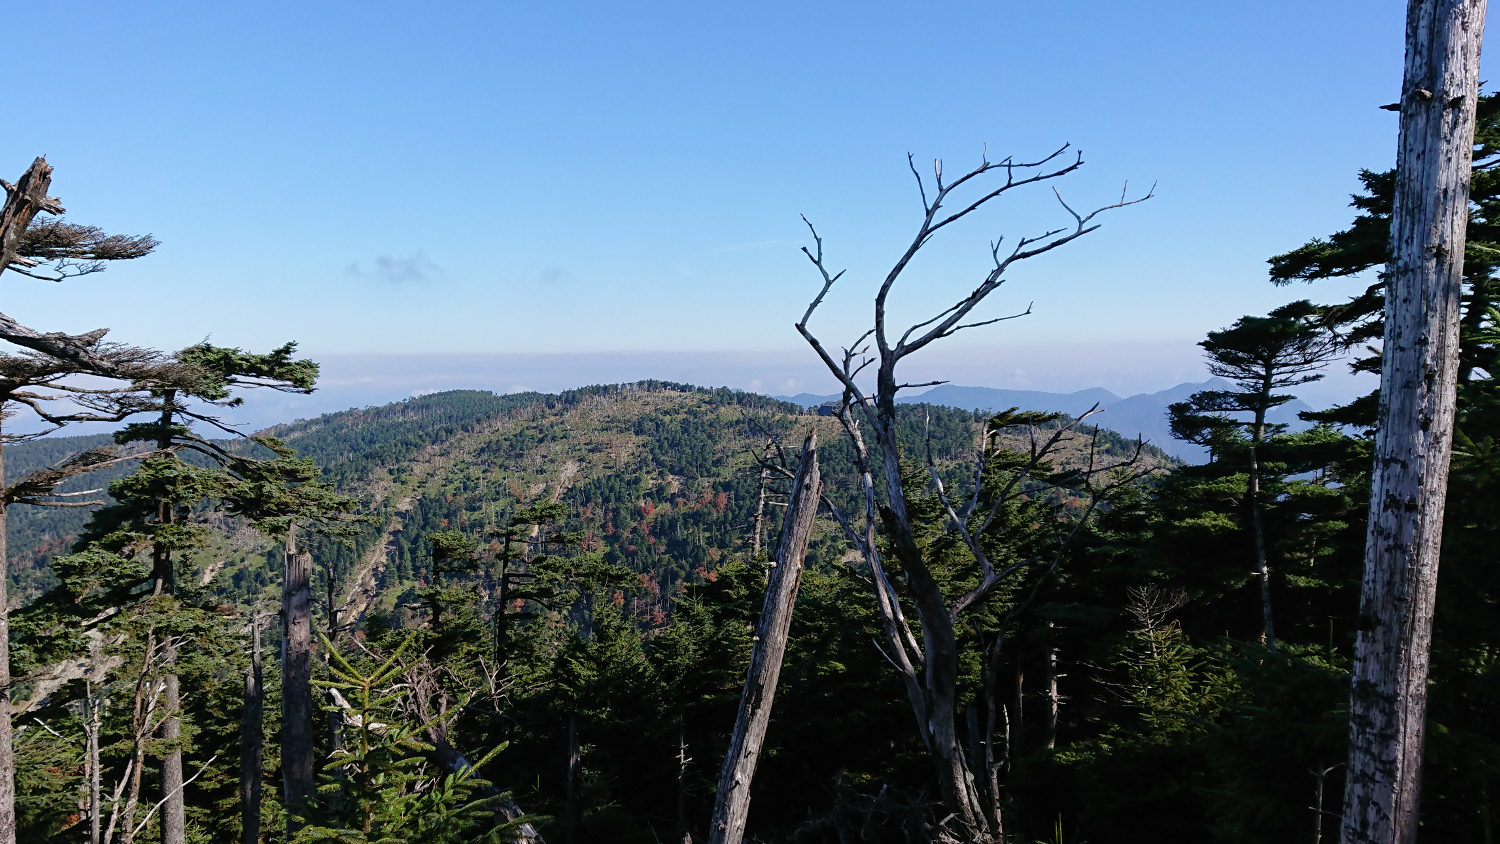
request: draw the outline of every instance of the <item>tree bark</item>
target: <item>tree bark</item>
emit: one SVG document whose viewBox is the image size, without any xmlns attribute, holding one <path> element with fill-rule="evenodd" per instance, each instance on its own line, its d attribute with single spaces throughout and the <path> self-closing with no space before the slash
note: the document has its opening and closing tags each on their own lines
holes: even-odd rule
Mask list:
<svg viewBox="0 0 1500 844">
<path fill-rule="evenodd" d="M 163 759 L 161 769 L 161 786 L 165 799 L 162 809 L 162 844 L 186 844 L 184 787 L 182 769 L 182 749 L 177 746 L 171 746 Z M 181 738 L 180 697 L 179 679 L 175 672 L 163 676 L 163 702 L 168 712 L 163 722 L 161 734 L 163 739 L 174 744 Z M 172 666 L 175 662 L 175 648 L 166 653 L 167 665 Z"/>
<path fill-rule="evenodd" d="M 282 600 L 284 655 L 282 666 L 282 711 L 281 740 L 284 802 L 287 810 L 287 836 L 289 840 L 304 824 L 293 816 L 303 814 L 315 799 L 315 775 L 313 709 L 311 686 L 311 555 L 297 546 L 294 527 L 288 529 Z"/>
<path fill-rule="evenodd" d="M 100 700 L 96 699 L 94 690 L 91 683 L 87 683 L 84 704 L 84 723 L 86 734 L 86 751 L 89 776 L 89 794 L 90 844 L 101 844 L 101 808 L 102 774 L 99 747 L 99 736 L 101 725 Z"/>
<path fill-rule="evenodd" d="M 241 743 L 239 792 L 242 818 L 241 844 L 257 844 L 260 836 L 263 763 L 264 722 L 263 678 L 261 655 L 260 619 L 257 607 L 252 613 L 252 646 L 251 661 L 246 673 Z"/>
<path fill-rule="evenodd" d="M 764 510 L 766 495 L 766 487 L 770 479 L 770 471 L 767 467 L 761 470 L 757 506 L 754 518 L 754 535 L 751 559 L 753 560 L 759 557 L 761 547 Z"/>
<path fill-rule="evenodd" d="M 1431 630 L 1455 403 L 1460 299 L 1481 41 L 1486 8 L 1485 0 L 1412 0 L 1408 6 L 1405 65 L 1387 290 L 1379 411 L 1358 638 L 1355 650 L 1350 711 L 1350 747 L 1341 840 L 1344 844 L 1409 844 L 1416 839 Z"/>
<path fill-rule="evenodd" d="M 1252 512 L 1252 523 L 1262 606 L 1263 627 L 1262 638 L 1267 648 L 1273 651 L 1277 650 L 1273 619 L 1266 548 L 1260 500 L 1260 478 L 1257 448 L 1264 441 L 1266 407 L 1272 388 L 1269 366 L 1261 394 L 1263 398 L 1257 407 L 1249 453 L 1249 474 L 1247 494 Z"/>
<path fill-rule="evenodd" d="M 14 760 L 10 700 L 10 666 L 8 616 L 9 611 L 8 596 L 9 567 L 8 562 L 8 529 L 5 503 L 0 499 L 0 844 L 16 844 L 16 821 L 14 803 Z M 3 446 L 0 446 L 0 489 L 4 486 Z"/>
<path fill-rule="evenodd" d="M 743 839 L 750 801 L 750 789 L 769 721 L 787 641 L 805 555 L 821 500 L 821 482 L 817 459 L 815 431 L 808 434 L 786 513 L 780 544 L 773 561 L 735 726 L 718 784 L 714 812 L 709 831 L 709 844 L 739 844 Z"/>
<path fill-rule="evenodd" d="M 1044 747 L 1050 750 L 1055 748 L 1056 734 L 1059 720 L 1061 699 L 1058 688 L 1058 680 L 1060 676 L 1057 670 L 1058 666 L 1058 645 L 1053 642 L 1048 645 L 1047 658 L 1047 670 L 1046 677 L 1047 681 L 1048 713 L 1044 736 Z"/>
<path fill-rule="evenodd" d="M 336 583 L 336 563 L 331 561 L 328 566 L 326 590 L 328 605 L 328 640 L 336 645 L 340 626 L 339 610 L 336 601 L 337 594 Z M 330 692 L 328 696 L 329 707 L 328 716 L 328 745 L 330 757 L 340 753 L 342 749 L 342 733 L 343 715 L 333 708 L 334 701 Z M 342 794 L 347 770 L 341 766 L 333 769 L 333 775 L 340 785 L 340 790 L 329 796 L 329 811 L 336 813 L 342 811 L 343 805 Z M 325 653 L 325 667 L 332 673 L 332 652 Z"/>
</svg>

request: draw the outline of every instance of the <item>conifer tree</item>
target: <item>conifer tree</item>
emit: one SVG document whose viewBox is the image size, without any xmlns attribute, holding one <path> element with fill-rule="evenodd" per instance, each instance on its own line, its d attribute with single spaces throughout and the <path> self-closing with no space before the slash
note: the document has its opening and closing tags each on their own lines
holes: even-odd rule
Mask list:
<svg viewBox="0 0 1500 844">
<path fill-rule="evenodd" d="M 1268 437 L 1286 428 L 1285 424 L 1267 424 L 1267 413 L 1295 399 L 1294 395 L 1274 392 L 1321 380 L 1321 369 L 1340 352 L 1340 344 L 1312 319 L 1318 310 L 1305 300 L 1279 308 L 1266 317 L 1243 317 L 1228 329 L 1210 333 L 1202 343 L 1211 375 L 1230 380 L 1237 389 L 1229 391 L 1216 390 L 1195 392 L 1187 401 L 1170 406 L 1170 422 L 1174 436 L 1211 448 L 1217 458 L 1242 447 L 1247 459 L 1248 478 L 1244 500 L 1251 514 L 1252 534 L 1262 602 L 1262 640 L 1273 651 L 1276 647 L 1261 488 L 1260 449 Z"/>
</svg>

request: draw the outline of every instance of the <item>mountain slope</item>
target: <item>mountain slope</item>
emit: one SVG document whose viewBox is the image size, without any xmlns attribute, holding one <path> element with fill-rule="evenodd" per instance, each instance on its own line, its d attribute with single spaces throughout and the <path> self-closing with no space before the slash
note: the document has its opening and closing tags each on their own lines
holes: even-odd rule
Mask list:
<svg viewBox="0 0 1500 844">
<path fill-rule="evenodd" d="M 837 421 L 776 400 L 737 391 L 650 382 L 587 388 L 556 395 L 456 391 L 425 396 L 376 408 L 355 409 L 267 429 L 301 453 L 314 458 L 343 491 L 359 496 L 373 520 L 350 545 L 311 538 L 320 578 L 331 575 L 341 596 L 358 614 L 372 608 L 404 612 L 431 575 L 423 534 L 456 529 L 488 542 L 487 528 L 504 522 L 521 505 L 550 497 L 568 502 L 574 513 L 566 529 L 583 532 L 585 548 L 631 568 L 642 578 L 637 610 L 665 613 L 672 592 L 710 571 L 727 555 L 745 554 L 754 541 L 754 515 L 761 488 L 753 454 L 764 449 L 768 430 L 790 444 L 816 428 L 829 495 L 853 509 L 856 500 L 851 454 Z M 268 590 L 280 574 L 280 551 L 243 525 L 220 522 L 226 536 L 190 561 L 200 581 L 233 600 L 246 601 Z M 87 517 L 80 511 L 31 511 L 10 533 L 30 596 L 46 583 L 45 559 L 67 548 Z M 939 407 L 928 422 L 940 467 L 969 458 L 980 418 L 967 411 Z M 47 464 L 95 438 L 65 438 L 9 447 L 6 453 L 16 467 Z M 826 529 L 812 548 L 811 561 L 843 554 L 843 541 Z M 1123 457 L 1133 445 L 1107 430 L 1100 439 L 1104 453 Z M 908 443 L 922 438 L 924 421 L 913 407 L 902 428 Z M 780 512 L 770 507 L 762 543 L 773 543 Z M 1082 459 L 1082 439 L 1067 446 L 1061 463 Z M 1164 466 L 1166 455 L 1150 449 L 1147 460 Z"/>
</svg>

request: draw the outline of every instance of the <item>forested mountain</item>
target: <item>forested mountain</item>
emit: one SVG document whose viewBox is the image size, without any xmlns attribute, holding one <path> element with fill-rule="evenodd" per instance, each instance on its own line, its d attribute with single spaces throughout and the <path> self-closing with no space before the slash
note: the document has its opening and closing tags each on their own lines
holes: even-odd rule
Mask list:
<svg viewBox="0 0 1500 844">
<path fill-rule="evenodd" d="M 587 531 L 588 547 L 655 578 L 657 588 L 670 593 L 725 555 L 739 552 L 753 542 L 753 516 L 759 497 L 759 474 L 752 457 L 764 446 L 766 436 L 814 426 L 824 432 L 824 461 L 844 476 L 850 470 L 833 422 L 793 405 L 748 393 L 659 382 L 587 388 L 556 395 L 450 391 L 374 408 L 355 409 L 267 429 L 317 464 L 341 490 L 359 496 L 375 519 L 350 544 L 320 543 L 319 556 L 333 564 L 340 588 L 360 593 L 359 604 L 392 608 L 424 581 L 423 534 L 452 528 L 481 534 L 508 519 L 519 506 L 542 499 L 563 500 L 577 508 L 576 527 Z M 13 589 L 30 598 L 57 582 L 45 566 L 49 555 L 67 552 L 90 517 L 90 509 L 17 509 L 10 521 Z M 234 539 L 203 550 L 195 564 L 223 595 L 246 601 L 280 574 L 264 557 L 268 542 L 229 521 L 223 523 Z M 49 438 L 9 447 L 6 467 L 16 477 L 59 462 L 70 454 L 112 442 L 109 435 Z M 952 408 L 932 407 L 932 435 L 940 454 L 972 447 L 973 414 Z M 101 489 L 131 470 L 124 465 L 68 482 L 65 491 Z M 1109 454 L 1121 455 L 1134 444 L 1107 429 L 1100 436 Z M 1149 445 L 1144 454 L 1157 464 L 1171 459 Z M 832 492 L 848 503 L 853 489 L 846 483 Z"/>
<path fill-rule="evenodd" d="M 711 786 L 728 728 L 758 597 L 759 567 L 780 528 L 778 482 L 770 482 L 761 508 L 761 473 L 752 456 L 765 453 L 769 438 L 791 440 L 818 429 L 828 496 L 849 512 L 859 509 L 851 455 L 833 419 L 753 394 L 652 382 L 543 395 L 456 391 L 319 417 L 267 431 L 318 463 L 341 491 L 357 496 L 372 519 L 346 540 L 313 536 L 315 628 L 329 629 L 329 586 L 348 643 L 392 646 L 403 630 L 429 630 L 433 664 L 480 666 L 463 683 L 502 682 L 502 722 L 454 725 L 472 753 L 503 739 L 511 744 L 484 772 L 533 813 L 566 815 L 568 783 L 558 777 L 570 720 L 585 742 L 575 813 L 589 840 L 644 841 L 699 822 L 713 798 Z M 810 551 L 797 632 L 769 755 L 757 828 L 789 830 L 848 802 L 872 799 L 862 782 L 907 783 L 866 810 L 919 813 L 921 765 L 912 758 L 903 713 L 868 634 L 873 620 L 845 540 L 831 520 L 821 520 Z M 431 536 L 456 531 L 495 552 L 493 531 L 537 503 L 562 502 L 564 515 L 555 527 L 578 537 L 568 554 L 629 573 L 559 604 L 517 586 L 502 679 L 493 672 L 494 620 L 453 609 L 440 590 L 457 586 L 492 607 L 498 585 L 493 569 L 443 574 Z M 264 606 L 278 589 L 284 551 L 240 521 L 205 505 L 198 512 L 214 538 L 183 561 L 196 593 L 226 609 Z M 198 736 L 187 762 L 205 763 L 235 731 L 237 680 L 246 656 L 232 648 L 181 668 L 195 694 L 184 700 Z M 28 564 L 15 577 L 30 599 L 58 582 L 46 561 L 73 548 L 88 513 L 31 511 L 13 527 L 13 539 Z M 912 406 L 905 411 L 905 437 L 914 444 L 930 438 L 935 461 L 957 487 L 966 483 L 947 468 L 972 456 L 982 415 L 948 408 Z M 214 838 L 231 838 L 238 819 L 212 809 L 233 803 L 233 772 L 212 768 L 188 790 L 189 820 Z M 27 828 L 38 834 L 69 822 L 56 812 L 68 802 L 66 779 L 22 777 Z M 1096 456 L 1128 460 L 1137 444 L 1106 430 L 1064 443 L 1059 469 Z M 55 463 L 71 448 L 100 444 L 93 438 L 61 438 L 11 447 L 12 465 L 21 471 Z M 65 748 L 33 729 L 26 752 L 70 769 Z M 1061 423 L 1043 420 L 1040 429 L 1008 428 L 1001 438 L 1022 451 Z M 1138 456 L 1143 466 L 1170 467 L 1171 458 L 1148 446 Z M 862 713 L 831 730 L 826 707 Z M 19 648 L 22 668 L 41 668 L 36 645 Z M 278 839 L 274 790 L 269 790 L 268 834 Z M 766 512 L 756 556 L 756 509 Z M 130 470 L 87 479 L 96 488 Z M 276 753 L 267 757 L 267 776 L 275 782 Z"/>
</svg>

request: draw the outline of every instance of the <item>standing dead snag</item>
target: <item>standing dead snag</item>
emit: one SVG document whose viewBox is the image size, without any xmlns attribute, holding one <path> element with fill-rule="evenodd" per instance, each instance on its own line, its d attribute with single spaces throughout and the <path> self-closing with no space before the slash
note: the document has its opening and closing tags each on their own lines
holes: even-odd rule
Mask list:
<svg viewBox="0 0 1500 844">
<path fill-rule="evenodd" d="M 1405 64 L 1386 294 L 1380 395 L 1358 635 L 1356 640 L 1350 710 L 1350 749 L 1341 840 L 1346 844 L 1407 844 L 1416 840 L 1432 623 L 1455 410 L 1459 349 L 1459 315 L 1485 0 L 1411 0 L 1408 7 Z"/>
<path fill-rule="evenodd" d="M 776 556 L 768 563 L 771 568 L 734 730 L 719 781 L 709 836 L 710 844 L 739 844 L 743 838 L 750 800 L 750 789 L 770 717 L 802 571 L 802 566 L 821 499 L 822 485 L 817 461 L 815 432 L 810 432 L 805 440 Z"/>
<path fill-rule="evenodd" d="M 809 329 L 808 323 L 842 273 L 830 273 L 824 262 L 821 238 L 812 230 L 816 250 L 803 248 L 824 282 L 796 328 L 845 389 L 838 416 L 854 448 L 865 503 L 862 527 L 834 511 L 851 542 L 860 550 L 869 568 L 885 632 L 887 656 L 902 678 L 922 737 L 935 767 L 944 803 L 957 830 L 940 834 L 970 841 L 994 840 L 999 806 L 985 806 L 958 738 L 958 650 L 955 623 L 968 608 L 986 599 L 1004 580 L 1040 562 L 1049 570 L 1057 565 L 1066 545 L 1108 492 L 1140 475 L 1126 470 L 1136 459 L 1098 466 L 1091 450 L 1088 468 L 1074 473 L 1053 473 L 1046 462 L 1083 420 L 1060 426 L 1054 434 L 1038 438 L 1036 427 L 1045 417 L 1032 414 L 1000 414 L 983 428 L 973 474 L 974 492 L 967 502 L 951 500 L 929 452 L 927 461 L 934 489 L 946 512 L 948 527 L 971 553 L 976 571 L 961 595 L 946 595 L 923 552 L 903 488 L 903 458 L 908 457 L 897 437 L 896 395 L 901 389 L 932 384 L 900 384 L 895 368 L 906 357 L 956 332 L 1022 316 L 1031 311 L 987 319 L 970 318 L 974 310 L 1004 283 L 1006 271 L 1016 263 L 1054 250 L 1098 228 L 1093 220 L 1104 211 L 1145 201 L 1125 198 L 1087 214 L 1078 214 L 1058 197 L 1072 224 L 1021 240 L 1007 253 L 996 240 L 990 246 L 993 265 L 972 291 L 930 318 L 917 322 L 898 335 L 888 323 L 887 300 L 912 258 L 941 230 L 1015 188 L 1061 178 L 1082 166 L 1081 153 L 1068 160 L 1066 146 L 1037 162 L 988 161 L 947 183 L 940 162 L 935 163 L 932 196 L 909 155 L 909 165 L 919 184 L 924 213 L 915 236 L 887 274 L 874 299 L 874 325 L 835 357 Z M 1029 487 L 1078 490 L 1087 502 L 1072 531 L 1064 534 L 1048 565 L 1040 555 L 997 568 L 980 538 L 1008 527 L 996 518 Z M 992 460 L 1001 450 L 994 439 L 1001 427 L 1026 425 L 1033 433 L 1031 454 L 1017 464 Z M 885 574 L 876 541 L 878 523 L 904 575 L 904 595 Z M 957 211 L 943 211 L 955 190 L 974 188 L 991 175 L 1005 181 L 960 204 Z M 916 609 L 922 631 L 920 644 L 902 613 L 903 597 Z M 875 393 L 869 396 L 855 379 L 874 363 Z M 873 462 L 880 463 L 881 490 L 877 491 Z M 872 337 L 877 355 L 865 357 Z M 865 431 L 873 433 L 874 443 L 866 444 Z"/>
<path fill-rule="evenodd" d="M 311 554 L 297 545 L 294 526 L 289 526 L 286 535 L 282 603 L 284 650 L 282 664 L 282 713 L 281 738 L 284 803 L 286 807 L 286 829 L 288 839 L 304 826 L 301 819 L 316 797 L 312 691 L 311 686 Z"/>
</svg>

